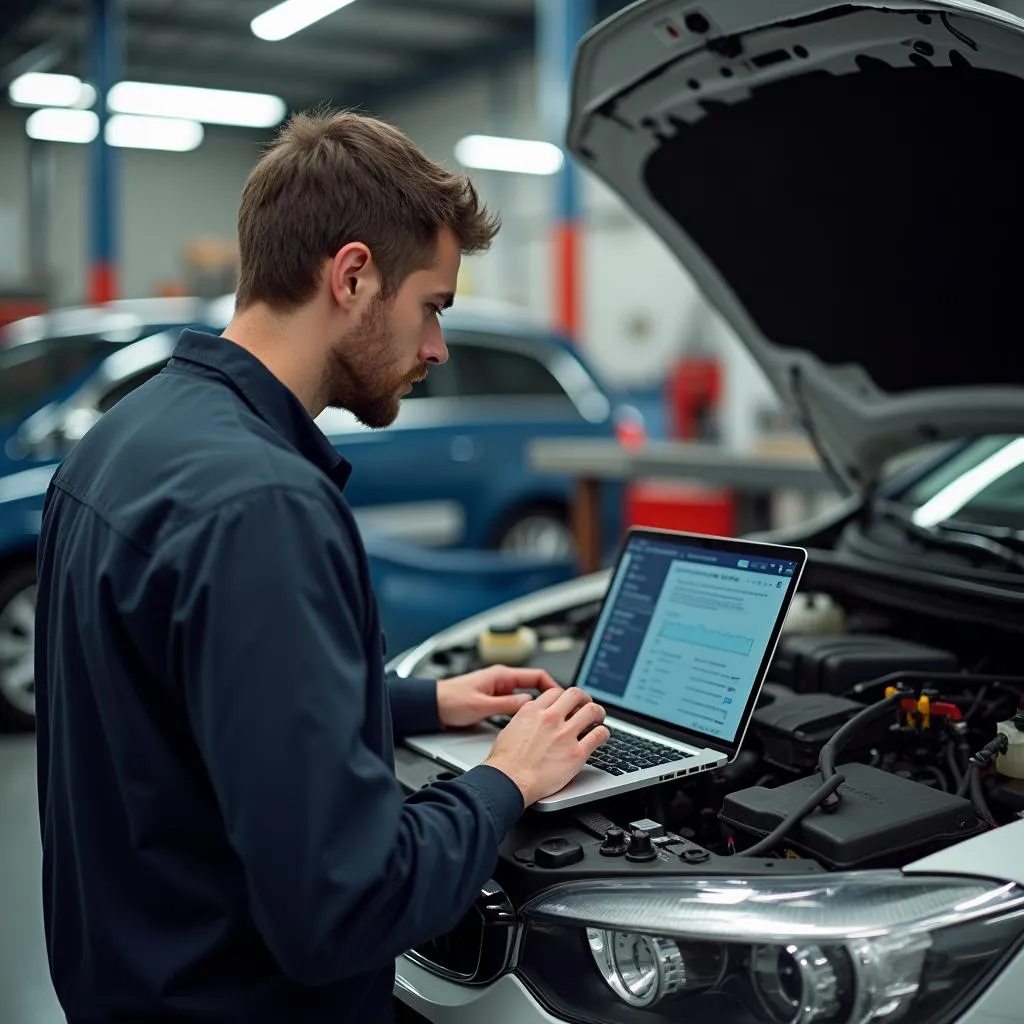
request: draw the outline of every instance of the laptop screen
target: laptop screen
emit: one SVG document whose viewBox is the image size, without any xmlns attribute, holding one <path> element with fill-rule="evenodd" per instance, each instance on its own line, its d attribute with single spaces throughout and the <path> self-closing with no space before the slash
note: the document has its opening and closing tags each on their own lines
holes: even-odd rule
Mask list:
<svg viewBox="0 0 1024 1024">
<path fill-rule="evenodd" d="M 629 535 L 575 682 L 600 702 L 696 733 L 725 746 L 735 743 L 770 650 L 774 649 L 781 623 L 802 568 L 803 552 L 798 549 L 644 532 Z"/>
</svg>

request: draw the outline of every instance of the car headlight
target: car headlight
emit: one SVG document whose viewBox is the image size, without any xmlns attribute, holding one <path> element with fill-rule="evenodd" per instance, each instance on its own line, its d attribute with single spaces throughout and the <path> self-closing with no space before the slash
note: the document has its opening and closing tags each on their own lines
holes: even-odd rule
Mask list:
<svg viewBox="0 0 1024 1024">
<path fill-rule="evenodd" d="M 961 1013 L 1017 945 L 1024 931 L 1024 889 L 1016 885 L 973 879 L 905 875 L 880 871 L 774 879 L 613 879 L 569 883 L 547 891 L 522 908 L 525 924 L 518 971 L 543 1002 L 564 1018 L 620 1024 L 686 1021 L 690 1024 L 868 1024 L 880 1021 L 908 1024 L 940 1024 Z"/>
</svg>

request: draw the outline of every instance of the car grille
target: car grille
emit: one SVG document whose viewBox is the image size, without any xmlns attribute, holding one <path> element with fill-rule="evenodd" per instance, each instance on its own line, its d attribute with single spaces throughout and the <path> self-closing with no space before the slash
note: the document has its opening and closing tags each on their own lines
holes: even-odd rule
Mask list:
<svg viewBox="0 0 1024 1024">
<path fill-rule="evenodd" d="M 406 956 L 431 972 L 467 984 L 487 984 L 504 972 L 509 962 L 516 925 L 515 911 L 508 897 L 496 883 L 490 882 L 482 888 L 472 907 L 454 928 L 442 935 L 409 951 Z"/>
</svg>

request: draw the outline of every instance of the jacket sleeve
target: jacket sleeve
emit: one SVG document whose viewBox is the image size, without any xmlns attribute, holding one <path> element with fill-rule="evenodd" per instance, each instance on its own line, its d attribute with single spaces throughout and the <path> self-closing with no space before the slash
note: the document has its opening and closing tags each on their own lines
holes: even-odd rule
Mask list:
<svg viewBox="0 0 1024 1024">
<path fill-rule="evenodd" d="M 437 681 L 423 677 L 404 678 L 391 671 L 386 676 L 395 738 L 439 731 L 442 727 L 438 714 L 437 691 Z"/>
<path fill-rule="evenodd" d="M 354 543 L 326 497 L 269 489 L 216 512 L 178 542 L 172 648 L 183 684 L 189 719 L 224 818 L 227 835 L 243 866 L 255 924 L 284 971 L 307 985 L 325 984 L 383 966 L 400 953 L 453 927 L 496 865 L 498 843 L 524 810 L 519 790 L 504 773 L 483 765 L 452 781 L 436 783 L 406 799 L 389 763 L 364 742 L 362 731 L 370 693 L 385 701 L 385 680 L 372 674 L 363 641 L 361 596 Z"/>
</svg>

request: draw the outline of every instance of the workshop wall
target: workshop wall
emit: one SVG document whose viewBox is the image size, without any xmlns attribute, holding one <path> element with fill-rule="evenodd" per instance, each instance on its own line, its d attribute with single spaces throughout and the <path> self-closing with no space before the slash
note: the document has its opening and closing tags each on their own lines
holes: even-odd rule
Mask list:
<svg viewBox="0 0 1024 1024">
<path fill-rule="evenodd" d="M 233 129 L 207 128 L 203 146 L 189 154 L 119 149 L 121 181 L 121 295 L 128 298 L 153 295 L 160 282 L 182 278 L 182 252 L 189 242 L 200 237 L 234 238 L 239 190 L 258 153 L 262 136 Z M 89 147 L 54 142 L 54 187 L 49 247 L 57 305 L 80 303 L 85 295 L 88 260 Z M 0 110 L 0 263 L 0 278 L 7 280 L 24 272 L 27 264 L 29 141 L 23 127 L 28 112 Z"/>
<path fill-rule="evenodd" d="M 588 357 L 609 380 L 629 388 L 662 387 L 670 364 L 687 350 L 706 348 L 719 352 L 728 367 L 722 427 L 726 444 L 745 449 L 756 435 L 754 409 L 777 405 L 761 374 L 662 243 L 598 182 L 585 175 L 584 340 Z M 202 147 L 188 154 L 121 150 L 121 295 L 131 297 L 154 294 L 161 282 L 183 278 L 182 249 L 196 237 L 234 238 L 239 190 L 266 136 L 208 126 Z M 551 178 L 475 171 L 473 176 L 486 202 L 502 212 L 504 225 L 491 253 L 465 261 L 461 286 L 464 293 L 510 301 L 548 317 L 553 297 L 549 234 L 554 198 Z M 473 132 L 528 138 L 539 138 L 534 60 L 528 56 L 506 67 L 441 84 L 393 107 L 368 109 L 400 125 L 433 157 L 453 166 L 455 142 Z M 56 195 L 53 205 L 49 245 L 57 304 L 81 302 L 85 291 L 88 244 L 88 147 L 54 144 Z M 28 144 L 22 111 L 1 111 L 0 124 L 0 279 L 24 269 L 28 221 Z"/>
</svg>

